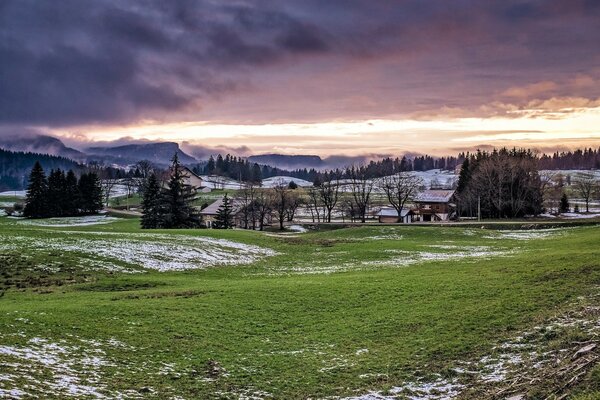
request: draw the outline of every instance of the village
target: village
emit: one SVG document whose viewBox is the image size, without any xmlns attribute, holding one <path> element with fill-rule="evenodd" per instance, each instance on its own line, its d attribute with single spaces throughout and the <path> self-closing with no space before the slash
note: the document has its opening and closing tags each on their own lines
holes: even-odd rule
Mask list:
<svg viewBox="0 0 600 400">
<path fill-rule="evenodd" d="M 469 214 L 460 208 L 460 198 L 456 195 L 462 163 L 453 170 L 439 170 L 402 172 L 392 176 L 366 179 L 360 178 L 342 178 L 338 175 L 325 174 L 326 181 L 316 183 L 288 176 L 269 177 L 261 182 L 245 182 L 218 175 L 199 175 L 187 166 L 180 166 L 182 181 L 195 193 L 193 203 L 200 216 L 201 228 L 218 228 L 218 214 L 226 208 L 231 220 L 227 227 L 232 228 L 262 230 L 269 229 L 305 229 L 298 225 L 335 224 L 374 223 L 385 224 L 420 224 L 482 221 L 481 209 Z M 596 200 L 599 174 L 593 171 L 540 171 L 540 178 L 544 198 L 537 214 L 525 215 L 530 219 L 586 219 L 600 216 L 600 200 Z M 113 212 L 125 212 L 134 215 L 142 215 L 141 201 L 143 196 L 119 181 L 113 181 L 106 196 L 108 208 Z"/>
</svg>

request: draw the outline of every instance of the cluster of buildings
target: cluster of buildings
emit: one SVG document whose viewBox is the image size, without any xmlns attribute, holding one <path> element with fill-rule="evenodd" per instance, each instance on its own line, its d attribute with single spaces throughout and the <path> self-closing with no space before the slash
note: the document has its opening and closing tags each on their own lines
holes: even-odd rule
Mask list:
<svg viewBox="0 0 600 400">
<path fill-rule="evenodd" d="M 451 220 L 455 216 L 456 210 L 455 190 L 431 189 L 420 192 L 413 202 L 401 211 L 400 219 L 396 209 L 391 207 L 383 207 L 374 215 L 380 223 L 395 223 L 434 222 L 442 222 Z M 211 184 L 188 168 L 184 167 L 184 179 L 185 183 L 204 193 L 211 191 Z M 218 199 L 200 212 L 207 227 L 211 227 L 216 217 L 218 210 L 222 203 L 222 199 Z M 234 213 L 234 224 L 237 226 L 242 226 L 246 223 L 242 217 L 241 205 L 233 198 L 232 205 Z"/>
</svg>

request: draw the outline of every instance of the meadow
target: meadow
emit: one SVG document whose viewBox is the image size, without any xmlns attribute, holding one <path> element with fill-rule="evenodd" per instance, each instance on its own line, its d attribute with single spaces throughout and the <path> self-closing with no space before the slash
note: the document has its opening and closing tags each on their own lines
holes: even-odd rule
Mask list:
<svg viewBox="0 0 600 400">
<path fill-rule="evenodd" d="M 600 226 L 571 226 L 526 230 L 503 226 L 503 230 L 466 226 L 369 226 L 294 233 L 204 230 L 141 231 L 137 219 L 115 219 L 25 221 L 3 217 L 0 226 L 0 398 L 305 399 L 390 399 L 505 398 L 523 393 L 529 399 L 565 395 L 581 400 L 597 398 L 600 393 L 600 370 L 595 349 L 576 353 L 597 342 L 600 331 Z"/>
</svg>

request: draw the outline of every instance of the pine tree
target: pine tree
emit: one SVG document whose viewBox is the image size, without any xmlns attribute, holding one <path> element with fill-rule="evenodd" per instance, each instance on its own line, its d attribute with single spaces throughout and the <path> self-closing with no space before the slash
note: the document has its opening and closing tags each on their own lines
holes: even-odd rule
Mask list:
<svg viewBox="0 0 600 400">
<path fill-rule="evenodd" d="M 59 169 L 52 170 L 48 178 L 48 192 L 47 196 L 48 208 L 48 215 L 54 217 L 65 216 L 64 204 L 65 206 L 65 190 L 66 178 L 64 172 Z"/>
<path fill-rule="evenodd" d="M 155 174 L 154 173 L 150 175 L 144 189 L 142 203 L 142 210 L 141 227 L 144 229 L 155 229 L 161 227 L 162 216 L 161 197 L 161 187 Z"/>
<path fill-rule="evenodd" d="M 570 210 L 570 206 L 568 198 L 565 192 L 563 194 L 560 201 L 560 213 L 568 213 Z"/>
<path fill-rule="evenodd" d="M 81 175 L 78 185 L 80 197 L 80 209 L 83 214 L 97 214 L 102 208 L 102 191 L 99 178 L 97 174 L 93 172 L 89 172 Z"/>
<path fill-rule="evenodd" d="M 219 229 L 229 229 L 233 228 L 233 211 L 231 202 L 226 193 L 223 198 L 222 202 L 217 211 L 217 214 L 215 218 L 214 228 Z"/>
<path fill-rule="evenodd" d="M 30 218 L 45 218 L 48 214 L 47 205 L 48 183 L 43 168 L 37 160 L 31 172 L 29 178 L 29 184 L 27 189 L 27 193 L 24 210 L 24 216 Z"/>
<path fill-rule="evenodd" d="M 171 173 L 170 179 L 167 187 L 162 196 L 161 202 L 163 211 L 160 226 L 164 228 L 191 228 L 198 227 L 200 223 L 199 215 L 192 205 L 196 195 L 195 191 L 191 186 L 184 183 L 184 175 L 177 154 L 175 154 L 172 160 Z"/>
<path fill-rule="evenodd" d="M 80 195 L 79 191 L 77 178 L 73 170 L 69 170 L 66 175 L 65 180 L 65 184 L 63 196 L 63 214 L 66 216 L 74 216 L 79 214 L 80 210 Z"/>
</svg>

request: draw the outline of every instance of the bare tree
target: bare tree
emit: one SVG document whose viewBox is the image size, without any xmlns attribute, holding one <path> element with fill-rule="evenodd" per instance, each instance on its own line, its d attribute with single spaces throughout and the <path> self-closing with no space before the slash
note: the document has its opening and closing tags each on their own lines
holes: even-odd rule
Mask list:
<svg viewBox="0 0 600 400">
<path fill-rule="evenodd" d="M 122 180 L 122 182 L 126 189 L 126 209 L 129 210 L 130 208 L 130 203 L 129 199 L 134 192 L 137 187 L 138 183 L 137 183 L 135 178 L 133 177 L 127 177 Z"/>
<path fill-rule="evenodd" d="M 261 232 L 264 228 L 265 222 L 272 212 L 273 208 L 272 206 L 273 202 L 273 198 L 267 190 L 259 190 L 256 194 L 253 208 L 255 212 L 255 215 L 259 225 L 259 229 Z"/>
<path fill-rule="evenodd" d="M 598 186 L 598 182 L 597 181 L 592 174 L 586 173 L 576 179 L 574 186 L 577 193 L 584 201 L 586 206 L 586 212 L 589 213 L 589 203 L 594 193 Z"/>
<path fill-rule="evenodd" d="M 304 200 L 297 191 L 293 190 L 289 193 L 287 212 L 286 210 L 286 220 L 291 223 L 294 219 L 296 212 L 300 206 L 304 204 Z"/>
<path fill-rule="evenodd" d="M 417 195 L 422 184 L 422 180 L 414 176 L 407 172 L 400 172 L 394 175 L 384 177 L 381 182 L 381 188 L 385 193 L 389 202 L 396 211 L 398 215 L 398 222 L 402 222 L 402 212 L 407 202 L 413 200 L 416 195 Z"/>
<path fill-rule="evenodd" d="M 375 179 L 369 179 L 367 171 L 364 167 L 356 167 L 354 166 L 348 169 L 348 174 L 351 181 L 351 187 L 354 204 L 357 214 L 363 224 L 366 222 L 366 215 L 371 204 L 371 195 L 376 183 Z"/>
<path fill-rule="evenodd" d="M 332 211 L 338 203 L 339 195 L 339 182 L 340 174 L 336 172 L 331 171 L 323 174 L 323 180 L 321 184 L 318 188 L 318 191 L 321 202 L 326 211 L 324 218 L 326 222 L 331 222 Z"/>
<path fill-rule="evenodd" d="M 291 203 L 290 198 L 290 190 L 287 184 L 282 180 L 278 180 L 275 184 L 272 189 L 273 203 L 273 208 L 279 223 L 279 229 L 284 231 L 284 224 L 287 213 Z"/>
<path fill-rule="evenodd" d="M 256 219 L 255 201 L 257 193 L 257 185 L 251 182 L 246 182 L 242 189 L 237 192 L 236 199 L 239 203 L 242 216 L 243 220 L 244 228 L 249 229 L 256 229 Z"/>
<path fill-rule="evenodd" d="M 140 160 L 142 161 L 138 161 L 135 165 L 135 167 L 139 172 L 141 177 L 145 179 L 147 179 L 151 174 L 154 170 L 153 164 L 150 161 L 146 160 Z"/>
<path fill-rule="evenodd" d="M 308 197 L 307 206 L 312 217 L 312 222 L 321 222 L 321 210 L 322 206 L 321 199 L 318 187 L 310 187 L 308 190 Z M 316 221 L 314 220 L 316 216 Z"/>
</svg>

